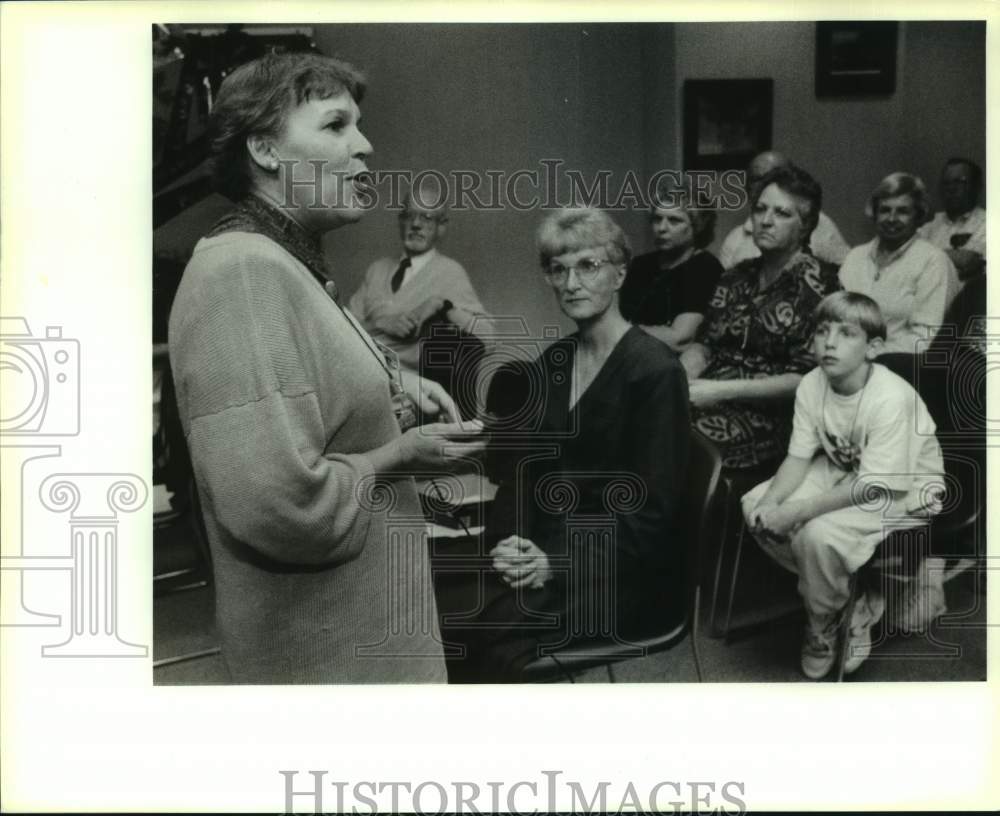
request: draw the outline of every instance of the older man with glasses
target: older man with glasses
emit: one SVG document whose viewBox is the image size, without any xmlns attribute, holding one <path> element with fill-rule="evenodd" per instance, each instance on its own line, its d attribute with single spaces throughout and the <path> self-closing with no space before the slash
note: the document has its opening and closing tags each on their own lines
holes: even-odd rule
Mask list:
<svg viewBox="0 0 1000 816">
<path fill-rule="evenodd" d="M 935 246 L 945 251 L 956 268 L 960 280 L 964 282 L 985 271 L 986 243 L 986 211 L 979 203 L 983 182 L 983 173 L 979 165 L 967 158 L 956 157 L 947 160 L 940 179 L 939 192 L 943 211 L 937 212 L 931 221 L 920 228 L 919 234 Z"/>
<path fill-rule="evenodd" d="M 427 327 L 433 322 L 446 321 L 458 327 L 460 331 L 481 334 L 490 331 L 490 324 L 484 319 L 485 311 L 462 265 L 437 251 L 437 244 L 445 234 L 448 221 L 447 211 L 439 196 L 418 188 L 407 193 L 399 218 L 399 229 L 403 247 L 400 256 L 380 258 L 370 266 L 360 287 L 350 299 L 349 307 L 373 337 L 397 353 L 401 367 L 417 372 L 420 364 L 419 339 L 427 333 Z"/>
</svg>

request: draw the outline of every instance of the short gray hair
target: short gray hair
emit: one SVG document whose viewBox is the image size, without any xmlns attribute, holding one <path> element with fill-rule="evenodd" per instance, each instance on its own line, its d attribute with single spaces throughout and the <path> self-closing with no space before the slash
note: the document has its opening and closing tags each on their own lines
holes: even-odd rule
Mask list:
<svg viewBox="0 0 1000 816">
<path fill-rule="evenodd" d="M 926 221 L 930 213 L 930 206 L 927 196 L 926 186 L 920 177 L 906 172 L 894 172 L 883 178 L 871 194 L 864 213 L 870 218 L 874 220 L 879 202 L 883 199 L 904 195 L 910 196 L 913 201 L 918 217 L 918 224 Z"/>
<path fill-rule="evenodd" d="M 608 214 L 598 209 L 587 207 L 560 209 L 545 217 L 538 229 L 537 240 L 541 265 L 546 268 L 552 258 L 570 252 L 599 247 L 605 249 L 611 262 L 618 265 L 626 265 L 631 261 L 632 251 L 627 236 Z"/>
</svg>

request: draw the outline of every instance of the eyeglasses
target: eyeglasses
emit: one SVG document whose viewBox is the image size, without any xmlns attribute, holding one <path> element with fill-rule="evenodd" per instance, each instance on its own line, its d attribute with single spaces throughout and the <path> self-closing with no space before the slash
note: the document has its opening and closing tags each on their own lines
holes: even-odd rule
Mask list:
<svg viewBox="0 0 1000 816">
<path fill-rule="evenodd" d="M 550 283 L 558 285 L 566 282 L 571 272 L 575 271 L 579 280 L 585 284 L 592 283 L 600 269 L 611 262 L 605 259 L 585 258 L 570 266 L 565 266 L 559 263 L 550 263 L 543 271 Z"/>
<path fill-rule="evenodd" d="M 412 222 L 423 224 L 435 223 L 440 220 L 440 216 L 434 214 L 422 213 L 414 213 L 403 211 L 398 214 L 399 221 L 407 223 Z"/>
</svg>

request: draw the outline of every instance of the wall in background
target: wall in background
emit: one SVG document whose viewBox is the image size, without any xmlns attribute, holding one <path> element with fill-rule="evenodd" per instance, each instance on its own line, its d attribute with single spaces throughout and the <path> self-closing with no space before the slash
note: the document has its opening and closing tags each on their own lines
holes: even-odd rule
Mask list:
<svg viewBox="0 0 1000 816">
<path fill-rule="evenodd" d="M 775 82 L 774 143 L 815 174 L 824 186 L 826 208 L 852 245 L 869 239 L 872 231 L 863 213 L 865 199 L 878 180 L 892 170 L 907 169 L 922 175 L 933 190 L 943 159 L 957 152 L 985 161 L 985 25 L 974 22 L 912 22 L 901 25 L 896 94 L 885 98 L 817 100 L 814 91 L 815 24 L 785 23 L 410 25 L 349 24 L 316 26 L 316 41 L 324 52 L 350 60 L 370 75 L 362 127 L 374 146 L 373 168 L 406 170 L 541 171 L 541 159 L 558 159 L 591 179 L 600 169 L 611 172 L 613 190 L 631 170 L 644 182 L 656 170 L 680 167 L 682 130 L 680 96 L 684 79 L 771 77 Z M 522 315 L 534 333 L 553 323 L 568 328 L 538 270 L 533 237 L 542 213 L 507 208 L 490 212 L 453 212 L 443 250 L 465 264 L 487 308 L 495 314 Z M 353 292 L 371 260 L 400 251 L 395 213 L 374 210 L 359 223 L 328 236 L 329 258 L 344 291 Z M 156 233 L 157 250 L 181 259 L 227 204 L 215 196 Z M 638 252 L 650 250 L 644 211 L 616 213 Z M 721 213 L 716 245 L 743 214 Z"/>
<path fill-rule="evenodd" d="M 365 69 L 371 81 L 363 106 L 363 129 L 375 148 L 371 166 L 382 169 L 501 172 L 508 176 L 521 169 L 543 173 L 542 159 L 560 159 L 590 180 L 600 170 L 610 171 L 613 190 L 630 170 L 642 176 L 646 161 L 657 161 L 675 139 L 672 98 L 673 62 L 670 50 L 658 54 L 654 71 L 646 71 L 648 49 L 670 46 L 671 25 L 430 25 L 392 26 L 363 24 L 318 27 L 317 43 L 325 53 L 342 57 Z M 506 207 L 501 210 L 452 212 L 443 250 L 465 264 L 486 307 L 494 313 L 523 316 L 534 333 L 553 322 L 568 328 L 539 272 L 533 237 L 542 213 Z M 347 291 L 353 291 L 370 262 L 380 255 L 400 252 L 395 213 L 376 210 L 356 225 L 328 236 L 330 255 Z M 619 220 L 639 249 L 646 249 L 645 213 L 622 212 Z M 521 183 L 518 195 L 528 196 L 534 187 Z M 568 201 L 568 185 L 557 198 Z"/>
<path fill-rule="evenodd" d="M 677 100 L 685 79 L 774 78 L 774 145 L 811 172 L 824 187 L 824 209 L 832 216 L 851 245 L 871 239 L 873 232 L 863 212 L 866 198 L 881 178 L 897 169 L 921 174 L 933 193 L 943 161 L 953 153 L 965 154 L 985 165 L 985 24 L 974 22 L 909 22 L 901 24 L 897 63 L 897 91 L 889 97 L 817 99 L 814 90 L 815 24 L 810 22 L 684 24 L 675 26 Z M 745 214 L 720 214 L 717 244 Z"/>
</svg>

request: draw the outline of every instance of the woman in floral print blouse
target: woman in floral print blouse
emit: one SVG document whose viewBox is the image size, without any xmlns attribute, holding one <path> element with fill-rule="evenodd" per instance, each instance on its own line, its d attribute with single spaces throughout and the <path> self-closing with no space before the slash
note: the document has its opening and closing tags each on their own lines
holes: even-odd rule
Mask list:
<svg viewBox="0 0 1000 816">
<path fill-rule="evenodd" d="M 808 242 L 821 210 L 821 186 L 803 169 L 790 165 L 769 171 L 752 191 L 753 238 L 762 255 L 744 261 L 722 275 L 697 340 L 680 358 L 689 376 L 693 425 L 720 448 L 725 468 L 748 469 L 779 462 L 787 449 L 795 390 L 803 374 L 815 365 L 809 348 L 814 328 L 811 318 L 815 307 L 826 295 L 841 288 L 835 267 L 819 262 L 809 251 Z"/>
</svg>

